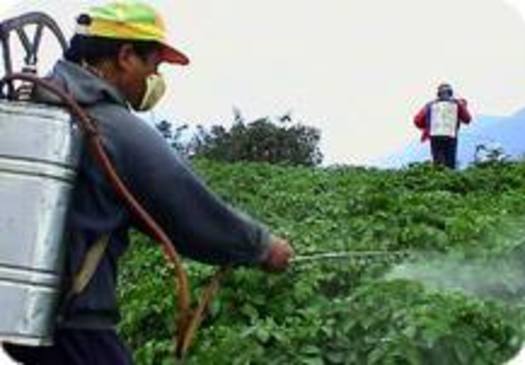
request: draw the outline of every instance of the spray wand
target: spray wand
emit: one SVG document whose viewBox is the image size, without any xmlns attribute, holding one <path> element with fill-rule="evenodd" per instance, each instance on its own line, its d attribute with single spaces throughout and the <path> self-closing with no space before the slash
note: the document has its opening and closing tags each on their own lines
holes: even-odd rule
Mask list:
<svg viewBox="0 0 525 365">
<path fill-rule="evenodd" d="M 294 266 L 302 264 L 338 260 L 347 260 L 370 261 L 388 261 L 401 259 L 409 257 L 413 254 L 411 251 L 401 250 L 399 251 L 347 251 L 319 252 L 296 256 L 291 261 Z"/>
</svg>

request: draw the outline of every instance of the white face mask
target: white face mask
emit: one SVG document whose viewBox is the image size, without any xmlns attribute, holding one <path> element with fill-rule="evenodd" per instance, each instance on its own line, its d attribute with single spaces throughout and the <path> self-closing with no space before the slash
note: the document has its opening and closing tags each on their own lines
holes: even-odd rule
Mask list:
<svg viewBox="0 0 525 365">
<path fill-rule="evenodd" d="M 164 79 L 160 74 L 155 73 L 148 76 L 146 80 L 146 90 L 140 104 L 136 110 L 139 111 L 146 111 L 150 110 L 158 103 L 165 93 L 167 88 L 166 83 Z"/>
</svg>

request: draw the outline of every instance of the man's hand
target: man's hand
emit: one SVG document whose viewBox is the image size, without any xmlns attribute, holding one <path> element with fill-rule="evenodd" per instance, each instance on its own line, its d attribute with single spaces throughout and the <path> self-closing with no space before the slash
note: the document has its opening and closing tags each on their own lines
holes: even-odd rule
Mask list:
<svg viewBox="0 0 525 365">
<path fill-rule="evenodd" d="M 287 240 L 277 237 L 272 235 L 270 245 L 266 256 L 264 260 L 261 265 L 263 270 L 269 272 L 280 272 L 285 270 L 289 266 L 291 259 L 294 255 L 294 251 L 293 249 Z"/>
</svg>

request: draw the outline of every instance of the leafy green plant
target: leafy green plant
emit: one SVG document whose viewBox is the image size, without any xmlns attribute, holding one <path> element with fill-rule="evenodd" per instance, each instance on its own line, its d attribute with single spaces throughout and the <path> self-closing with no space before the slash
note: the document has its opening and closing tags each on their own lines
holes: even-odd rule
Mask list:
<svg viewBox="0 0 525 365">
<path fill-rule="evenodd" d="M 510 301 L 425 286 L 422 281 L 403 279 L 387 280 L 387 275 L 400 261 L 396 260 L 344 260 L 296 266 L 283 275 L 267 275 L 252 269 L 240 269 L 227 277 L 199 333 L 189 358 L 189 363 L 202 364 L 501 364 L 519 349 L 523 335 L 524 314 L 522 292 L 514 290 Z M 198 159 L 193 164 L 210 186 L 226 201 L 258 218 L 292 240 L 298 254 L 350 250 L 414 251 L 414 259 L 424 268 L 428 255 L 417 256 L 421 252 L 490 264 L 494 257 L 525 266 L 524 232 L 525 196 L 525 163 L 484 165 L 456 173 L 422 164 L 398 171 L 344 167 L 316 168 L 279 166 L 262 163 L 227 164 Z M 120 331 L 133 349 L 138 364 L 162 364 L 171 362 L 175 306 L 171 280 L 159 249 L 147 238 L 134 233 L 132 244 L 122 266 L 120 280 L 122 319 Z M 195 295 L 213 268 L 193 262 L 186 262 Z"/>
</svg>

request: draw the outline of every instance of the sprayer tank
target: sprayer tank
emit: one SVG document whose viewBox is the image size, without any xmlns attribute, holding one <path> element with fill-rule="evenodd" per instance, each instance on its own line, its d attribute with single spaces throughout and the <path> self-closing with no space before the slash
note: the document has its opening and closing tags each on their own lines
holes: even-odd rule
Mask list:
<svg viewBox="0 0 525 365">
<path fill-rule="evenodd" d="M 69 206 L 81 148 L 80 132 L 72 125 L 70 115 L 60 108 L 21 102 L 0 101 L 0 342 L 9 342 L 27 345 L 50 345 L 57 302 L 59 298 L 63 266 L 64 246 L 63 238 L 67 211 Z"/>
</svg>

